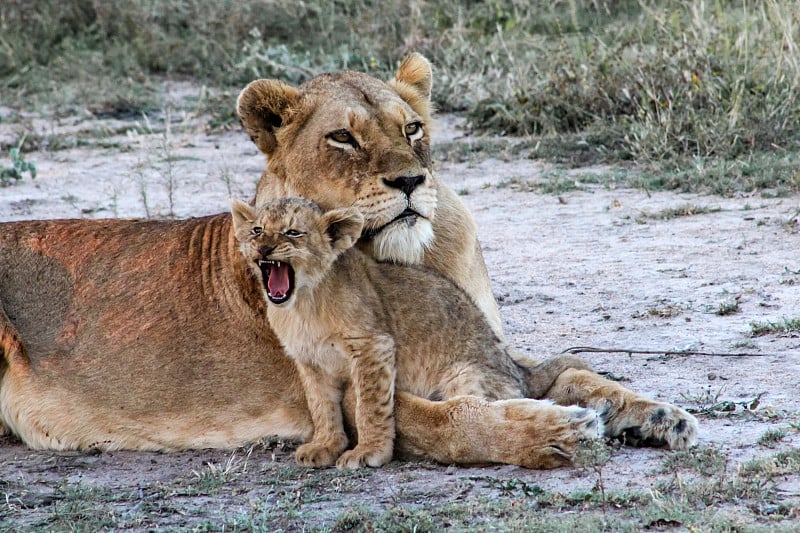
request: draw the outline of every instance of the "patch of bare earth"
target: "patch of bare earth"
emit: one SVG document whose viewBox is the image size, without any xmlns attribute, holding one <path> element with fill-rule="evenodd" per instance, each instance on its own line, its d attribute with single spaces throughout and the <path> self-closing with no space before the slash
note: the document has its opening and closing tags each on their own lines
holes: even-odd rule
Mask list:
<svg viewBox="0 0 800 533">
<path fill-rule="evenodd" d="M 525 159 L 506 162 L 490 159 L 438 165 L 438 176 L 456 190 L 477 218 L 483 250 L 510 341 L 524 352 L 547 357 L 575 345 L 621 349 L 618 353 L 584 353 L 594 366 L 641 393 L 694 410 L 701 421 L 699 446 L 725 459 L 719 470 L 732 477 L 745 462 L 800 447 L 799 421 L 800 339 L 796 330 L 752 336 L 751 322 L 775 322 L 800 317 L 800 235 L 797 230 L 798 198 L 765 199 L 756 194 L 730 198 L 588 186 L 558 195 L 526 192 L 512 183 L 541 180 L 545 164 Z M 519 505 L 532 513 L 581 511 L 581 493 L 589 501 L 603 494 L 655 494 L 703 475 L 694 470 L 663 466 L 672 452 L 615 446 L 608 462 L 600 468 L 570 468 L 540 472 L 509 466 L 456 467 L 423 463 L 393 463 L 386 468 L 356 472 L 312 471 L 294 467 L 291 444 L 267 442 L 242 450 L 213 450 L 165 454 L 120 452 L 102 454 L 35 452 L 8 436 L 0 441 L 0 530 L 63 530 L 93 519 L 88 529 L 292 530 L 357 526 L 372 514 L 421 524 L 444 508 L 476 513 L 470 520 L 500 520 L 490 510 L 499 505 L 507 512 Z M 196 216 L 228 210 L 230 197 L 250 199 L 265 161 L 243 132 L 205 132 L 196 117 L 173 115 L 169 130 L 162 121 L 104 121 L 74 117 L 55 123 L 30 119 L 0 122 L 0 140 L 16 139 L 22 128 L 34 128 L 44 139 L 41 150 L 25 155 L 38 166 L 39 176 L 0 190 L 0 219 Z M 764 510 L 726 500 L 708 503 L 749 523 L 785 525 L 798 508 L 800 481 L 797 471 L 771 479 L 775 509 L 789 509 L 770 518 Z M 461 134 L 451 117 L 442 117 L 438 140 L 456 140 Z M 74 136 L 74 148 L 47 151 L 47 136 L 62 143 Z M 685 350 L 723 354 L 748 352 L 747 356 L 664 355 Z M 603 513 L 631 513 L 630 507 L 604 507 Z M 670 217 L 687 205 L 705 207 Z M 625 350 L 648 350 L 653 354 L 629 353 Z M 763 438 L 770 429 L 781 437 Z"/>
</svg>

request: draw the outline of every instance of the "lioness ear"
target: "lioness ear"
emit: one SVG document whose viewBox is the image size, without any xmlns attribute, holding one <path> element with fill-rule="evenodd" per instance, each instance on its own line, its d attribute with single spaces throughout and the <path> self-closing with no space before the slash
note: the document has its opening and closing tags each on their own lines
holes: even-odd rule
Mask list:
<svg viewBox="0 0 800 533">
<path fill-rule="evenodd" d="M 430 62 L 425 57 L 418 53 L 412 53 L 403 60 L 396 73 L 393 81 L 396 86 L 404 84 L 414 89 L 419 95 L 428 100 L 431 98 L 432 78 L 432 71 Z"/>
<path fill-rule="evenodd" d="M 234 231 L 238 239 L 240 231 L 249 232 L 251 228 L 250 227 L 256 218 L 254 209 L 246 203 L 237 199 L 232 199 L 231 204 L 232 223 Z"/>
<path fill-rule="evenodd" d="M 360 237 L 364 222 L 364 220 L 358 209 L 353 207 L 332 210 L 324 214 L 320 220 L 321 229 L 330 237 L 333 251 L 343 252 L 353 246 Z"/>
<path fill-rule="evenodd" d="M 299 91 L 295 88 L 277 80 L 260 79 L 252 82 L 243 89 L 237 100 L 237 112 L 243 127 L 252 140 L 262 152 L 268 155 L 275 151 L 276 145 L 275 130 L 283 124 L 287 111 L 299 100 Z"/>
</svg>

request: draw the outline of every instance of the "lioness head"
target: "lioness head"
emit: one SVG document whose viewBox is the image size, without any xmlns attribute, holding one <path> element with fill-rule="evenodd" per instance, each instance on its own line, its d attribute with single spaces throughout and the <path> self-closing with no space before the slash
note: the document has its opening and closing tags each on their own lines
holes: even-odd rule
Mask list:
<svg viewBox="0 0 800 533">
<path fill-rule="evenodd" d="M 238 97 L 237 110 L 243 125 L 253 141 L 268 157 L 267 169 L 259 184 L 256 206 L 280 197 L 299 196 L 315 201 L 323 210 L 353 206 L 365 217 L 361 242 L 376 259 L 412 264 L 421 262 L 434 237 L 432 223 L 437 205 L 437 187 L 431 172 L 429 148 L 431 71 L 430 63 L 418 53 L 404 59 L 392 81 L 384 82 L 365 74 L 349 71 L 320 75 L 296 88 L 275 80 L 257 80 L 248 85 Z"/>
<path fill-rule="evenodd" d="M 324 213 L 315 203 L 299 198 L 282 198 L 268 203 L 255 209 L 237 199 L 232 202 L 232 220 L 235 234 L 247 264 L 261 281 L 266 299 L 275 305 L 290 304 L 296 289 L 306 287 L 313 289 L 326 274 L 337 257 L 356 243 L 363 229 L 363 218 L 356 208 L 340 208 Z"/>
</svg>

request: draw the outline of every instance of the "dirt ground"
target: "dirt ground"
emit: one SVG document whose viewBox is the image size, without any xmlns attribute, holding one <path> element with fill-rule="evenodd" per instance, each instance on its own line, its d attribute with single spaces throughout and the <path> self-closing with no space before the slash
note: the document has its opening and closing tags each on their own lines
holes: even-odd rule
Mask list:
<svg viewBox="0 0 800 533">
<path fill-rule="evenodd" d="M 778 322 L 800 318 L 800 234 L 798 224 L 799 197 L 766 198 L 759 194 L 728 198 L 580 184 L 582 171 L 575 171 L 576 190 L 551 195 L 528 192 L 521 182 L 541 180 L 548 166 L 535 160 L 438 162 L 438 176 L 456 190 L 477 219 L 483 249 L 508 336 L 523 351 L 547 356 L 578 345 L 621 349 L 616 353 L 584 353 L 594 366 L 644 394 L 694 410 L 700 420 L 699 447 L 720 452 L 730 473 L 748 460 L 800 447 L 799 417 L 800 337 L 796 331 L 753 336 L 751 322 Z M 101 494 L 102 512 L 94 526 L 136 530 L 245 530 L 261 523 L 262 530 L 333 528 L 349 508 L 382 513 L 399 507 L 425 510 L 458 502 L 523 501 L 530 495 L 526 487 L 558 494 L 593 493 L 600 474 L 605 492 L 653 492 L 659 483 L 676 476 L 662 466 L 670 451 L 616 447 L 601 472 L 589 467 L 540 472 L 509 466 L 452 467 L 446 465 L 395 463 L 386 468 L 355 473 L 301 470 L 293 465 L 291 443 L 264 442 L 247 449 L 162 454 L 121 452 L 100 454 L 33 452 L 10 437 L 0 439 L 0 530 L 72 530 L 68 519 L 82 500 Z M 194 216 L 228 210 L 230 197 L 250 199 L 265 160 L 240 130 L 207 132 L 194 114 L 174 112 L 168 132 L 159 119 L 98 120 L 86 115 L 47 121 L 0 108 L 0 140 L 11 143 L 24 130 L 37 133 L 42 149 L 25 156 L 37 166 L 39 176 L 0 190 L 0 219 Z M 470 142 L 455 116 L 441 117 L 435 141 Z M 781 500 L 797 502 L 800 497 L 800 475 L 781 477 L 777 489 Z M 667 355 L 662 352 L 688 350 L 719 355 Z M 772 442 L 763 437 L 770 430 L 784 433 Z M 640 349 L 654 354 L 626 353 Z"/>
</svg>

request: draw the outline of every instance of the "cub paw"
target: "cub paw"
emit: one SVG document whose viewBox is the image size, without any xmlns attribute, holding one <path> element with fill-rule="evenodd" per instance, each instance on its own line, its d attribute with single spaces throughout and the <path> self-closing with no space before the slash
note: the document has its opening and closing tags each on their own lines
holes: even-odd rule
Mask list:
<svg viewBox="0 0 800 533">
<path fill-rule="evenodd" d="M 664 447 L 675 450 L 687 449 L 696 442 L 698 423 L 695 417 L 684 410 L 673 405 L 660 402 L 643 401 L 637 402 L 616 414 L 613 420 L 607 420 L 607 436 L 621 439 L 627 444 L 635 446 L 643 446 Z"/>
<path fill-rule="evenodd" d="M 367 466 L 372 467 L 379 467 L 389 462 L 392 457 L 392 445 L 381 447 L 370 447 L 358 445 L 353 449 L 344 452 L 339 458 L 336 463 L 337 469 L 354 469 Z"/>
<path fill-rule="evenodd" d="M 298 447 L 295 454 L 296 461 L 299 465 L 309 467 L 316 468 L 325 467 L 333 465 L 339 455 L 340 451 L 334 448 L 318 444 L 311 442 Z"/>
</svg>

